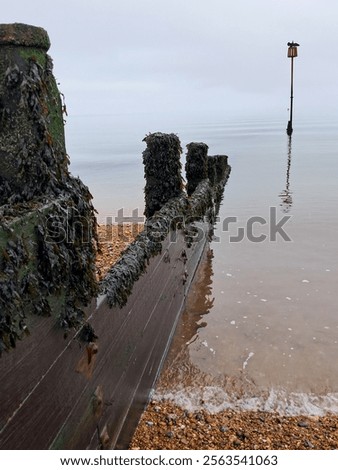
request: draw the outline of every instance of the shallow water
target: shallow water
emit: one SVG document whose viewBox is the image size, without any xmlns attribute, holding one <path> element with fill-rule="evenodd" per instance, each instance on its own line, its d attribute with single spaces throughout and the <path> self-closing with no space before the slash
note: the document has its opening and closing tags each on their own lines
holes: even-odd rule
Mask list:
<svg viewBox="0 0 338 470">
<path fill-rule="evenodd" d="M 320 414 L 328 410 L 338 412 L 338 313 L 337 308 L 338 254 L 336 244 L 338 232 L 338 189 L 336 179 L 338 171 L 338 123 L 304 121 L 295 126 L 291 142 L 286 135 L 283 123 L 276 121 L 243 120 L 233 123 L 181 127 L 176 130 L 184 146 L 192 140 L 207 142 L 210 154 L 228 153 L 232 171 L 225 192 L 213 241 L 188 301 L 155 392 L 156 396 L 174 399 L 179 404 L 193 408 L 202 405 L 213 412 L 229 407 L 276 410 L 289 414 L 300 413 Z M 84 132 L 82 148 L 73 134 L 72 144 L 76 151 L 72 166 L 90 187 L 100 216 L 116 213 L 118 208 L 125 207 L 127 212 L 138 207 L 141 215 L 143 208 L 142 134 L 137 129 L 132 136 L 117 127 L 116 136 L 104 132 L 91 148 Z M 83 148 L 87 151 L 87 160 L 80 155 Z M 281 221 L 282 227 L 280 231 L 273 228 Z M 93 157 L 94 148 L 99 154 Z"/>
<path fill-rule="evenodd" d="M 211 243 L 210 252 L 194 290 L 191 294 L 156 393 L 158 397 L 164 396 L 191 407 L 198 407 L 201 403 L 212 412 L 228 407 L 275 410 L 288 414 L 301 413 L 320 414 L 328 410 L 338 412 L 338 313 L 337 308 L 338 260 L 336 242 L 338 234 L 338 219 L 337 214 L 338 190 L 335 177 L 338 169 L 336 127 L 327 128 L 305 125 L 295 132 L 291 142 L 271 124 L 268 128 L 248 127 L 244 132 L 244 145 L 239 145 L 235 155 L 229 155 L 232 172 L 225 193 L 216 232 L 218 240 Z M 287 216 L 281 234 L 273 231 L 274 210 L 277 223 Z M 228 217 L 236 217 L 237 221 L 223 225 Z M 244 229 L 244 240 L 239 240 L 240 228 Z M 251 225 L 252 217 L 261 217 Z"/>
</svg>

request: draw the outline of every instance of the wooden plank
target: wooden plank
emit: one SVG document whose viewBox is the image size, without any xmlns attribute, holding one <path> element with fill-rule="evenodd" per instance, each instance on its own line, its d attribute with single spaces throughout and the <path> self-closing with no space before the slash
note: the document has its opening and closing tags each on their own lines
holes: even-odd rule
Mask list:
<svg viewBox="0 0 338 470">
<path fill-rule="evenodd" d="M 187 270 L 189 274 L 185 287 L 184 296 L 174 295 L 171 299 L 171 305 L 167 307 L 169 311 L 177 312 L 176 316 L 172 316 L 170 322 L 164 323 L 158 333 L 156 342 L 151 352 L 142 377 L 137 388 L 135 390 L 132 402 L 126 413 L 125 419 L 114 445 L 115 449 L 124 449 L 128 448 L 130 440 L 140 417 L 148 401 L 151 392 L 157 379 L 173 338 L 180 315 L 183 309 L 189 288 L 194 279 L 197 268 L 207 249 L 205 238 L 197 243 L 192 250 L 188 250 Z M 205 233 L 209 227 L 203 226 Z"/>
</svg>

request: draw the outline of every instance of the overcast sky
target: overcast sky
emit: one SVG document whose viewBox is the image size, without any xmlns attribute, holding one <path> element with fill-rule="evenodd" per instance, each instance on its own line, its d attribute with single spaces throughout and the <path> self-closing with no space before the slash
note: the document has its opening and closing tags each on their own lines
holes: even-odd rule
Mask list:
<svg viewBox="0 0 338 470">
<path fill-rule="evenodd" d="M 286 58 L 288 40 L 300 42 L 299 55 L 295 62 L 295 112 L 303 116 L 330 114 L 337 116 L 338 58 L 338 0 L 64 0 L 22 0 L 12 1 L 3 0 L 1 7 L 1 23 L 21 22 L 43 27 L 48 31 L 52 45 L 49 52 L 54 62 L 54 72 L 66 99 L 69 114 L 140 114 L 145 113 L 205 121 L 244 115 L 273 115 L 282 119 L 286 118 L 290 92 L 290 59 Z"/>
</svg>

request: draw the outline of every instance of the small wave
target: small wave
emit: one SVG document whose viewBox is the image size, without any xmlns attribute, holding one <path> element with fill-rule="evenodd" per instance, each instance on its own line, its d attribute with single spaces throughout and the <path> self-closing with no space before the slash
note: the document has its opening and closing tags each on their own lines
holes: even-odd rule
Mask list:
<svg viewBox="0 0 338 470">
<path fill-rule="evenodd" d="M 191 412 L 204 409 L 211 414 L 215 414 L 223 411 L 229 409 L 240 411 L 257 411 L 276 412 L 281 415 L 288 416 L 306 415 L 307 416 L 322 416 L 328 413 L 338 414 L 338 393 L 329 393 L 325 395 L 319 395 L 308 393 L 302 393 L 296 392 L 290 393 L 282 389 L 271 389 L 256 396 L 243 396 L 239 397 L 228 393 L 220 387 L 210 386 L 209 387 L 199 388 L 190 387 L 173 391 L 168 390 L 162 391 L 158 390 L 153 392 L 152 399 L 156 401 L 166 400 L 174 403 L 181 408 Z"/>
</svg>

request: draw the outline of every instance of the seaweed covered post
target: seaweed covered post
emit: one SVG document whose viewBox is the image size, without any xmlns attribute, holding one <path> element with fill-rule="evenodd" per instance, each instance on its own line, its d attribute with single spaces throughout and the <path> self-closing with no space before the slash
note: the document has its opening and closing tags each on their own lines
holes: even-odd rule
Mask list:
<svg viewBox="0 0 338 470">
<path fill-rule="evenodd" d="M 181 195 L 183 190 L 183 182 L 181 172 L 181 165 L 180 158 L 182 151 L 180 140 L 177 135 L 157 132 L 148 135 L 143 139 L 146 143 L 147 147 L 143 153 L 144 172 L 146 181 L 145 190 L 145 209 L 144 213 L 147 218 L 153 216 L 156 211 L 160 210 L 163 205 L 171 199 Z"/>
<path fill-rule="evenodd" d="M 215 217 L 219 210 L 220 205 L 223 197 L 224 187 L 228 179 L 231 169 L 228 163 L 228 156 L 224 155 L 215 155 L 213 156 L 208 156 L 208 176 L 210 183 L 213 189 L 214 197 L 214 201 Z"/>
<path fill-rule="evenodd" d="M 211 186 L 213 186 L 215 185 L 217 180 L 216 165 L 216 158 L 213 156 L 208 155 L 208 178 L 210 182 Z"/>
<path fill-rule="evenodd" d="M 51 44 L 47 32 L 42 28 L 21 24 L 0 25 L 0 205 L 27 201 L 46 192 L 59 192 L 68 175 L 68 162 L 65 147 L 64 131 L 61 99 L 52 71 L 52 59 L 46 54 Z"/>
<path fill-rule="evenodd" d="M 218 155 L 214 156 L 215 161 L 216 175 L 216 182 L 220 182 L 224 179 L 226 171 L 227 171 L 228 167 L 228 156 L 224 155 Z"/>
<path fill-rule="evenodd" d="M 185 170 L 186 170 L 187 186 L 187 192 L 189 196 L 194 192 L 198 185 L 201 181 L 208 178 L 208 146 L 204 143 L 200 143 L 192 142 L 187 145 L 188 153 L 187 151 Z"/>
<path fill-rule="evenodd" d="M 63 114 L 65 110 L 53 73 L 52 59 L 46 54 L 51 44 L 47 32 L 42 28 L 19 23 L 0 25 L 0 352 L 14 347 L 16 342 L 30 327 L 30 315 L 54 316 L 57 323 L 66 329 L 81 326 L 85 320 L 84 307 L 97 292 L 94 267 L 95 255 L 96 220 L 89 190 L 80 180 L 69 173 L 65 143 Z"/>
</svg>

